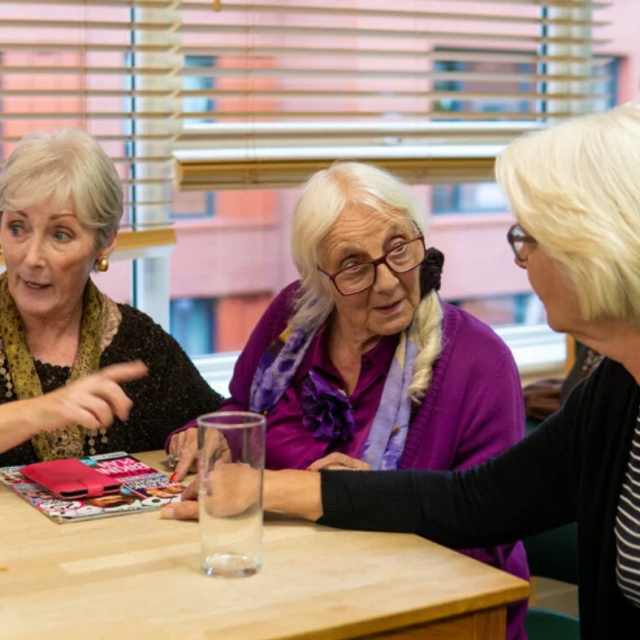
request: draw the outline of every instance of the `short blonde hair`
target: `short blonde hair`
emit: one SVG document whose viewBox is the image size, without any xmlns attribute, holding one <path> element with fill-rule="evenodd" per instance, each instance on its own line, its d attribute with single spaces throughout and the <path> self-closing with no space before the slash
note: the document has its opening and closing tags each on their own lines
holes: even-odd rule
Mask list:
<svg viewBox="0 0 640 640">
<path fill-rule="evenodd" d="M 378 167 L 356 162 L 336 162 L 328 168 L 315 173 L 304 186 L 295 208 L 291 240 L 292 256 L 301 278 L 302 286 L 291 323 L 293 327 L 305 326 L 308 331 L 315 331 L 329 316 L 335 307 L 327 279 L 317 271 L 319 248 L 322 241 L 347 205 L 369 207 L 392 218 L 403 218 L 415 225 L 416 229 L 424 234 L 424 214 L 416 198 L 406 185 L 396 177 Z M 423 398 L 430 383 L 433 363 L 441 353 L 441 328 L 442 310 L 436 292 L 432 292 L 423 298 L 416 313 L 416 327 L 415 337 L 419 350 L 409 391 L 413 400 L 418 402 Z"/>
<path fill-rule="evenodd" d="M 7 210 L 23 210 L 49 201 L 53 207 L 60 207 L 71 201 L 81 224 L 94 232 L 98 249 L 104 248 L 117 231 L 123 212 L 123 200 L 122 185 L 114 164 L 94 138 L 80 129 L 66 128 L 49 133 L 36 130 L 24 136 L 9 157 L 0 175 L 0 215 Z"/>
<path fill-rule="evenodd" d="M 496 177 L 507 193 L 512 209 L 521 224 L 565 270 L 574 286 L 583 320 L 618 319 L 640 324 L 640 106 L 629 103 L 604 113 L 578 117 L 540 132 L 521 137 L 509 145 L 496 161 Z"/>
</svg>

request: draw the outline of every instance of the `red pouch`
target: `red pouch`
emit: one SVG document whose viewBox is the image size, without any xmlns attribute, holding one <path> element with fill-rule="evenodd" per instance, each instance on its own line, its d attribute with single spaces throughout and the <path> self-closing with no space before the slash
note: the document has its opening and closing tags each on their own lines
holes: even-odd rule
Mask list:
<svg viewBox="0 0 640 640">
<path fill-rule="evenodd" d="M 119 492 L 121 484 L 108 476 L 99 472 L 77 459 L 63 459 L 36 463 L 24 466 L 19 470 L 24 476 L 44 487 L 60 498 L 70 499 L 98 497 L 106 493 Z"/>
</svg>

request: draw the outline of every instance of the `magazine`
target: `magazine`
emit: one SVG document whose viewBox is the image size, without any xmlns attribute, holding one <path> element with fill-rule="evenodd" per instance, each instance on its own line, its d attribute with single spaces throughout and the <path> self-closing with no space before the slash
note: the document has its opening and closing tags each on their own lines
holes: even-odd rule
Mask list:
<svg viewBox="0 0 640 640">
<path fill-rule="evenodd" d="M 179 483 L 170 483 L 166 476 L 125 452 L 116 452 L 83 458 L 81 462 L 122 483 L 119 493 L 108 494 L 95 498 L 69 499 L 60 499 L 40 485 L 28 479 L 20 473 L 21 466 L 0 467 L 0 481 L 56 523 L 77 522 L 96 518 L 107 517 L 156 510 L 169 503 L 179 501 L 181 494 L 185 487 Z"/>
</svg>

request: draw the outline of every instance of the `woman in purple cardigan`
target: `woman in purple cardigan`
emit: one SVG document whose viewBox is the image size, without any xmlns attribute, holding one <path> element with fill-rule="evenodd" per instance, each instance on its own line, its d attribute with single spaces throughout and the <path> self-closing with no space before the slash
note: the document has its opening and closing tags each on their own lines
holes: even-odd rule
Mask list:
<svg viewBox="0 0 640 640">
<path fill-rule="evenodd" d="M 285 288 L 274 300 L 257 325 L 238 360 L 230 386 L 231 395 L 219 410 L 249 410 L 267 415 L 266 465 L 269 470 L 319 468 L 454 470 L 468 468 L 504 451 L 523 437 L 524 419 L 520 380 L 510 351 L 491 329 L 462 310 L 442 302 L 437 295 L 443 258 L 436 249 L 425 250 L 422 226 L 424 216 L 415 198 L 402 182 L 382 170 L 364 164 L 345 162 L 316 173 L 307 183 L 296 206 L 291 243 L 293 258 L 302 279 Z M 468 555 L 527 579 L 528 573 L 523 546 L 519 544 L 465 551 Z M 525 638 L 522 623 L 526 608 L 523 602 L 510 610 L 508 638 Z M 192 422 L 171 441 L 183 447 L 190 439 L 195 456 L 195 430 Z M 193 460 L 182 458 L 177 477 L 182 477 Z"/>
</svg>

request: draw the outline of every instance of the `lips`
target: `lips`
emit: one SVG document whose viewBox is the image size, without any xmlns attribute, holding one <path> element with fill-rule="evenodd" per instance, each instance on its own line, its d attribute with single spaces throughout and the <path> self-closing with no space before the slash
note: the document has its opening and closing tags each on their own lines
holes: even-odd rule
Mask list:
<svg viewBox="0 0 640 640">
<path fill-rule="evenodd" d="M 35 291 L 40 291 L 47 288 L 51 286 L 50 283 L 34 281 L 21 278 L 22 283 L 29 289 Z"/>
<path fill-rule="evenodd" d="M 384 313 L 387 312 L 392 312 L 398 309 L 402 303 L 402 300 L 400 300 L 388 305 L 375 307 L 376 310 Z"/>
</svg>

